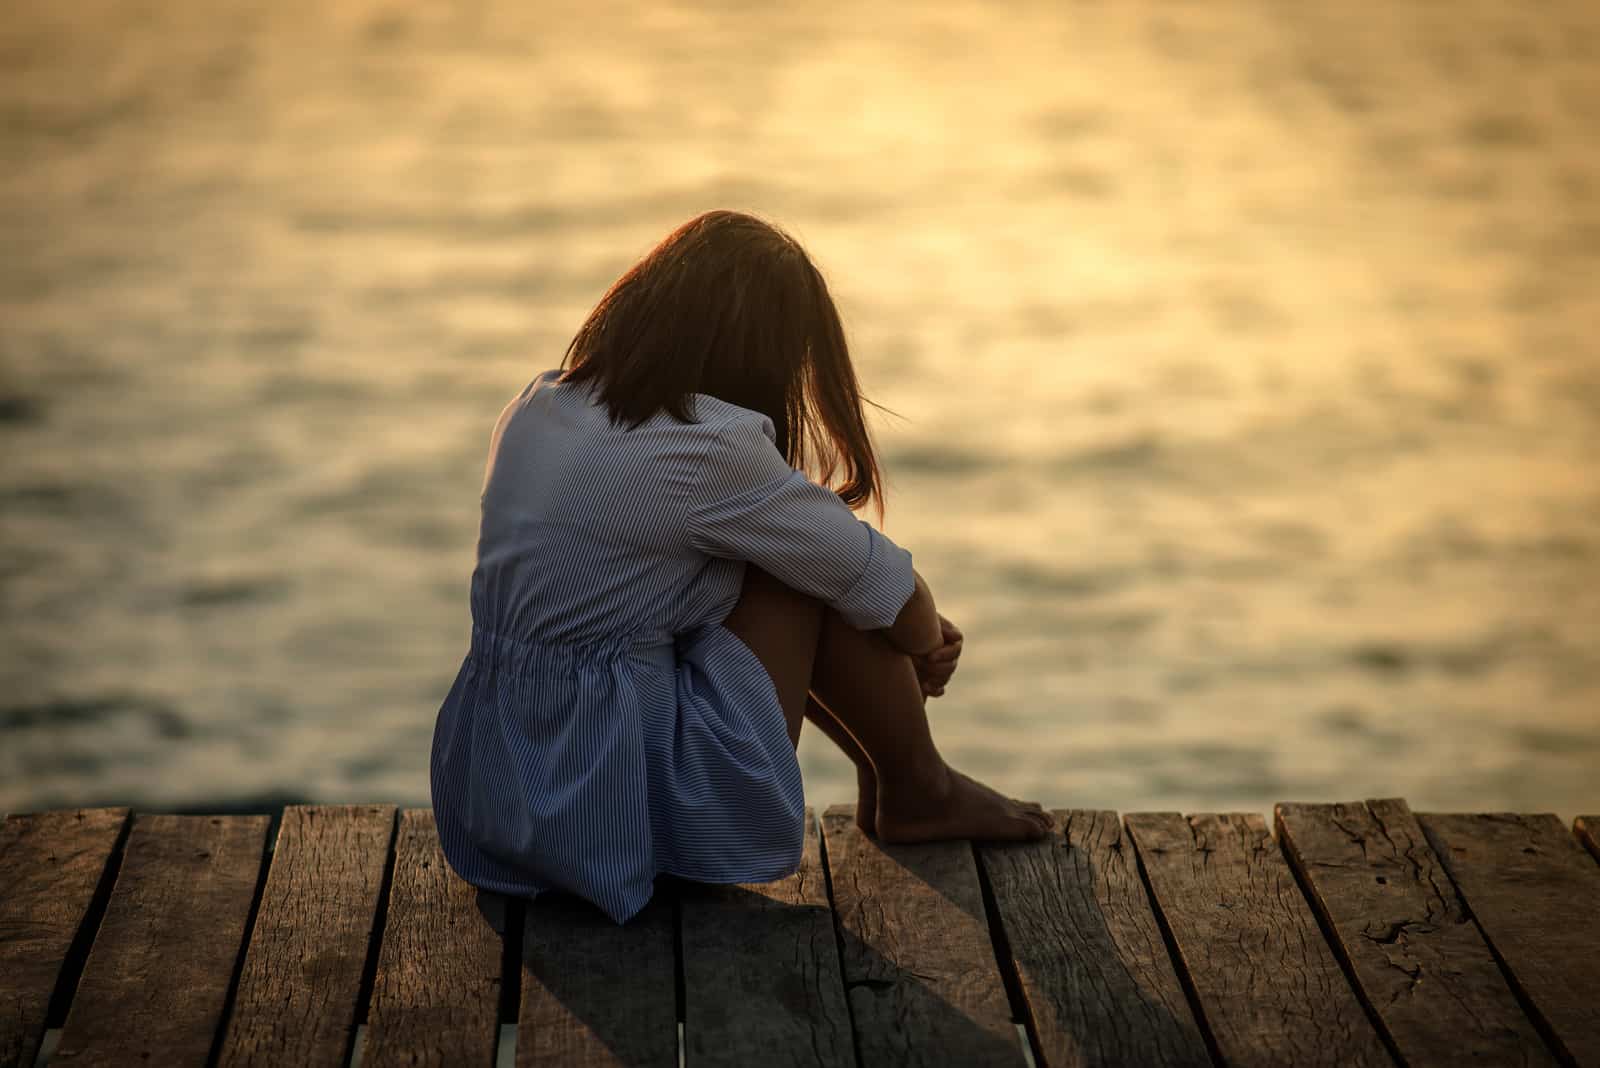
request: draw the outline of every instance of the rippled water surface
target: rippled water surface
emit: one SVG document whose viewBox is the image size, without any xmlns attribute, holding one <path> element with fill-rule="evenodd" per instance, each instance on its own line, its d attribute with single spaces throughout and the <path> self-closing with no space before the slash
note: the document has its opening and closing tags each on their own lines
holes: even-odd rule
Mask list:
<svg viewBox="0 0 1600 1068">
<path fill-rule="evenodd" d="M 1419 807 L 1595 810 L 1600 794 L 1600 4 L 1274 4 L 1035 4 L 998 18 L 984 5 L 811 5 L 785 14 L 721 7 L 291 1 L 274 4 L 21 0 L 0 25 L 0 810 L 83 802 L 217 804 L 275 797 L 424 801 L 431 720 L 468 640 L 466 599 L 484 447 L 500 405 L 558 354 L 604 286 L 673 224 L 709 206 L 761 211 L 796 231 L 833 281 L 868 390 L 901 415 L 877 424 L 892 484 L 887 522 L 970 639 L 950 696 L 929 705 L 949 756 L 1012 791 L 1063 806 L 1262 810 L 1275 800 L 1405 794 Z M 848 799 L 848 766 L 814 737 L 801 751 L 812 801 Z"/>
</svg>

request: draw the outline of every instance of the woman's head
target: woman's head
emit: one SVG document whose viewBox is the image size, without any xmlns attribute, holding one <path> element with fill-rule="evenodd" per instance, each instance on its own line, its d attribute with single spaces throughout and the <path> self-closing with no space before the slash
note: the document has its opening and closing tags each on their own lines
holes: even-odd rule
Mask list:
<svg viewBox="0 0 1600 1068">
<path fill-rule="evenodd" d="M 701 393 L 768 415 L 777 430 L 777 445 L 791 464 L 833 487 L 852 508 L 881 497 L 881 479 L 863 415 L 863 402 L 838 314 L 821 275 L 798 243 L 778 228 L 747 214 L 712 210 L 678 227 L 610 287 L 569 345 L 564 363 L 567 381 L 591 381 L 614 418 L 634 426 L 662 409 L 685 421 L 693 419 L 690 394 Z"/>
</svg>

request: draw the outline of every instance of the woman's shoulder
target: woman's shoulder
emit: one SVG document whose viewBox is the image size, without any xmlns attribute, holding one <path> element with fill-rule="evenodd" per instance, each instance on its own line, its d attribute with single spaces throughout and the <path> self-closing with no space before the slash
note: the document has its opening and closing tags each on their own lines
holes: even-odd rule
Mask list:
<svg viewBox="0 0 1600 1068">
<path fill-rule="evenodd" d="M 497 430 L 501 427 L 516 413 L 525 408 L 536 398 L 547 398 L 554 387 L 558 385 L 562 372 L 558 369 L 542 371 L 532 379 L 504 404 L 497 420 Z"/>
<path fill-rule="evenodd" d="M 736 405 L 707 394 L 690 394 L 692 401 L 692 413 L 702 431 L 714 437 L 763 435 L 770 441 L 776 441 L 776 431 L 771 419 L 763 413 Z"/>
</svg>

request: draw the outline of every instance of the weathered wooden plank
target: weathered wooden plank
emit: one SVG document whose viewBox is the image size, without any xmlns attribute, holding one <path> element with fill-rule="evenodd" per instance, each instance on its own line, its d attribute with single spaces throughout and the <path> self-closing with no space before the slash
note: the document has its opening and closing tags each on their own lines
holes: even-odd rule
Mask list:
<svg viewBox="0 0 1600 1068">
<path fill-rule="evenodd" d="M 1403 799 L 1340 804 L 1279 804 L 1276 809 L 1278 836 L 1364 995 L 1406 1063 L 1448 1065 L 1464 1060 L 1503 1065 L 1554 1064 L 1540 1036 L 1525 1015 L 1413 815 Z"/>
<path fill-rule="evenodd" d="M 662 879 L 650 904 L 621 927 L 593 905 L 567 894 L 544 894 L 524 908 L 520 1005 L 516 1063 L 521 1068 L 551 1065 L 597 1068 L 604 1066 L 676 1066 L 678 1051 L 674 884 Z"/>
<path fill-rule="evenodd" d="M 729 887 L 684 886 L 680 899 L 685 1000 L 686 1060 L 697 1065 L 854 1066 L 855 1059 L 834 928 L 814 813 L 807 809 L 804 852 L 798 872 L 776 882 Z"/>
<path fill-rule="evenodd" d="M 1147 813 L 1125 818 L 1158 909 L 1172 938 L 1220 1054 L 1231 1065 L 1387 1065 L 1393 1062 L 1347 981 L 1259 814 L 1181 816 L 1175 813 Z"/>
<path fill-rule="evenodd" d="M 1600 815 L 1578 816 L 1574 824 L 1574 833 L 1596 860 L 1600 862 Z"/>
<path fill-rule="evenodd" d="M 1419 815 L 1420 823 L 1488 941 L 1508 971 L 1511 983 L 1522 991 L 1552 1042 L 1579 1064 L 1600 1065 L 1600 957 L 1600 868 L 1587 856 L 1558 818 L 1550 814 L 1524 815 L 1509 814 Z"/>
<path fill-rule="evenodd" d="M 108 864 L 128 818 L 127 808 L 59 811 L 8 816 L 0 830 L 0 1068 L 32 1068 L 45 1030 L 48 1006 L 65 961 L 95 897 L 100 892 Z"/>
<path fill-rule="evenodd" d="M 357 1017 L 362 975 L 369 952 L 395 827 L 395 806 L 286 806 L 220 1056 L 221 1065 L 297 1065 L 306 1068 L 341 1068 L 348 1060 Z"/>
<path fill-rule="evenodd" d="M 491 1065 L 495 1057 L 502 978 L 503 941 L 476 907 L 477 890 L 450 870 L 441 850 L 431 809 L 406 809 L 401 814 L 396 838 L 390 896 L 369 1014 L 362 1061 L 364 1068 L 385 1068 L 390 1065 L 422 1066 Z"/>
<path fill-rule="evenodd" d="M 1049 839 L 1031 843 L 983 846 L 978 852 L 990 882 L 1041 1054 L 1051 1067 L 1103 1065 L 1211 1065 L 1210 1056 L 1181 986 L 1137 868 L 1132 843 L 1126 840 L 1115 811 L 1061 811 L 1054 813 L 1056 830 Z"/>
<path fill-rule="evenodd" d="M 54 1061 L 78 1066 L 149 1063 L 174 1066 L 206 1064 L 214 1044 L 245 937 L 264 857 L 269 816 L 183 816 L 135 815 L 119 872 L 63 1030 Z"/>
<path fill-rule="evenodd" d="M 930 1065 L 989 1065 L 1022 1063 L 1022 1055 L 992 944 L 972 850 L 966 842 L 887 846 L 865 835 L 855 824 L 853 806 L 832 806 L 824 813 L 823 828 L 838 925 L 843 942 L 843 974 L 863 1064 Z"/>
</svg>

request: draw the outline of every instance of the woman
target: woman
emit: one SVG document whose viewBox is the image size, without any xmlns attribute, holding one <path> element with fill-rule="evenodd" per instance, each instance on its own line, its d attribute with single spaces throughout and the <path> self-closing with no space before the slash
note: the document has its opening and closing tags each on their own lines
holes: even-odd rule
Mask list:
<svg viewBox="0 0 1600 1068">
<path fill-rule="evenodd" d="M 480 888 L 525 897 L 553 888 L 584 896 L 621 923 L 647 904 L 658 873 L 713 883 L 768 881 L 796 870 L 802 849 L 804 797 L 794 748 L 808 719 L 850 756 L 858 771 L 860 826 L 886 841 L 1037 838 L 1050 828 L 1039 805 L 1011 800 L 947 766 L 931 739 L 923 701 L 942 694 L 961 653 L 961 632 L 941 617 L 909 554 L 851 511 L 881 499 L 881 480 L 840 320 L 822 277 L 796 241 L 752 216 L 716 210 L 681 225 L 609 289 L 569 345 L 562 369 L 543 372 L 503 410 L 491 439 L 471 596 L 472 646 L 440 711 L 432 749 L 432 795 L 443 851 L 457 873 Z"/>
</svg>

